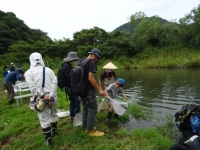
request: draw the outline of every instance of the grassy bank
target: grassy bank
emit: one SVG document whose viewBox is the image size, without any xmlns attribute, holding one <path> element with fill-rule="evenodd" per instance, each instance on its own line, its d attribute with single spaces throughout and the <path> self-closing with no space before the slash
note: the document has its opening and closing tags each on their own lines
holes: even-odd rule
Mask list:
<svg viewBox="0 0 200 150">
<path fill-rule="evenodd" d="M 200 52 L 199 50 L 189 49 L 185 48 L 179 49 L 168 47 L 166 48 L 158 49 L 154 48 L 150 48 L 145 50 L 139 54 L 132 57 L 119 56 L 119 58 L 111 59 L 110 60 L 104 57 L 102 60 L 99 60 L 98 65 L 98 71 L 104 70 L 102 68 L 102 67 L 111 61 L 113 63 L 120 69 L 126 69 L 147 68 L 183 68 L 196 67 L 200 67 Z M 51 68 L 52 70 L 53 68 L 56 73 L 60 65 L 63 61 L 63 59 L 57 58 L 51 58 L 47 56 L 44 56 L 43 58 L 46 66 Z M 11 61 L 10 57 L 5 59 L 4 64 L 1 64 L 1 68 L 5 67 L 3 66 L 5 65 L 9 66 Z M 23 69 L 25 70 L 29 69 L 31 63 L 27 62 L 22 64 Z M 67 55 L 66 53 L 66 56 L 63 56 L 64 59 Z M 19 62 L 15 62 L 16 64 Z M 87 53 L 86 56 L 84 57 L 87 57 Z"/>
<path fill-rule="evenodd" d="M 173 125 L 170 120 L 166 123 L 161 125 L 159 123 L 153 127 L 135 127 L 130 131 L 128 131 L 119 124 L 129 121 L 130 117 L 145 119 L 150 118 L 150 112 L 144 111 L 141 107 L 136 104 L 130 104 L 128 110 L 118 121 L 114 120 L 110 126 L 106 126 L 104 123 L 107 113 L 108 112 L 101 112 L 97 114 L 96 122 L 96 126 L 98 130 L 105 132 L 105 136 L 101 137 L 91 137 L 80 127 L 73 127 L 72 123 L 70 122 L 69 117 L 60 118 L 58 124 L 58 134 L 53 140 L 55 150 L 95 150 L 111 150 L 115 149 L 122 150 L 129 150 L 133 149 L 138 150 L 161 150 L 159 149 L 167 150 L 173 145 L 172 138 L 173 133 L 172 128 Z M 4 150 L 23 149 L 40 149 L 42 150 L 49 149 L 44 142 L 44 137 L 37 117 L 37 113 L 33 112 L 29 110 L 28 105 L 29 99 L 24 98 L 22 103 L 18 107 L 15 103 L 10 106 L 8 104 L 7 95 L 4 91 L 1 85 L 0 96 L 0 106 L 0 149 Z M 58 109 L 69 110 L 69 101 L 66 101 L 64 90 L 58 89 Z"/>
<path fill-rule="evenodd" d="M 200 67 L 200 51 L 196 50 L 183 49 L 179 50 L 175 49 L 171 50 L 167 49 L 160 49 L 162 50 L 156 49 L 151 49 L 153 50 L 148 50 L 128 60 L 124 59 L 122 59 L 123 65 L 124 63 L 124 68 L 189 68 Z"/>
</svg>

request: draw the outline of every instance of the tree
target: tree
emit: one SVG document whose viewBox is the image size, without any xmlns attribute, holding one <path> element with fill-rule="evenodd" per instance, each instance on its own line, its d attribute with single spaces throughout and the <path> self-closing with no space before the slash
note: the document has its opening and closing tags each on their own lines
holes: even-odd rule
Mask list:
<svg viewBox="0 0 200 150">
<path fill-rule="evenodd" d="M 181 27 L 182 33 L 181 37 L 181 41 L 188 47 L 192 47 L 199 48 L 200 44 L 200 25 L 199 27 L 200 21 L 200 4 L 198 7 L 193 9 L 190 13 L 185 15 L 185 17 L 184 17 L 179 20 Z"/>
<path fill-rule="evenodd" d="M 140 23 L 142 19 L 147 18 L 146 14 L 144 12 L 140 11 L 138 12 L 137 12 L 129 17 L 129 24 L 132 25 L 136 25 Z"/>
<path fill-rule="evenodd" d="M 74 38 L 73 42 L 75 47 L 74 46 L 76 52 L 77 52 L 79 57 L 84 57 L 88 54 L 86 53 L 92 49 L 92 48 L 96 47 L 98 48 L 100 44 L 104 42 L 108 37 L 107 33 L 106 31 L 102 29 L 97 27 L 94 27 L 90 29 L 84 29 L 79 32 L 74 33 L 73 38 Z"/>
</svg>

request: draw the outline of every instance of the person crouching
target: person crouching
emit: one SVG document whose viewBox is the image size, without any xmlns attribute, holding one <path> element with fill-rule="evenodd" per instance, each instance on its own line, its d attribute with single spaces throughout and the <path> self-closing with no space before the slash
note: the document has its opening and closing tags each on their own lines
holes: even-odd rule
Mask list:
<svg viewBox="0 0 200 150">
<path fill-rule="evenodd" d="M 119 94 L 120 95 L 123 96 L 127 101 L 128 99 L 124 93 L 124 92 L 122 88 L 124 86 L 125 82 L 125 80 L 121 78 L 118 78 L 117 81 L 116 81 L 108 86 L 105 90 L 106 98 L 107 96 L 106 101 L 109 106 L 108 114 L 106 120 L 105 124 L 106 123 L 107 125 L 110 121 L 112 115 L 114 112 L 114 118 L 117 119 L 118 119 L 118 114 L 114 111 L 113 104 L 112 100 L 110 99 L 118 99 Z"/>
</svg>

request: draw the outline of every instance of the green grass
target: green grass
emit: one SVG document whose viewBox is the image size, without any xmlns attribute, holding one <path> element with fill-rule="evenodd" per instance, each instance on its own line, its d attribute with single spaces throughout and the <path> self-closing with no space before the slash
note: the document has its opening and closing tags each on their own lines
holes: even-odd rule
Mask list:
<svg viewBox="0 0 200 150">
<path fill-rule="evenodd" d="M 198 50 L 182 49 L 183 50 L 175 49 L 170 49 L 170 51 L 167 47 L 166 49 L 154 49 L 147 51 L 145 51 L 142 53 L 133 58 L 132 61 L 134 62 L 132 66 L 129 68 L 189 68 L 200 67 L 200 60 L 199 58 L 200 54 Z"/>
<path fill-rule="evenodd" d="M 122 150 L 130 149 L 141 150 L 152 150 L 169 149 L 173 144 L 170 135 L 166 132 L 166 128 L 170 129 L 167 122 L 166 126 L 161 125 L 150 128 L 135 128 L 130 132 L 126 131 L 128 130 L 119 125 L 129 121 L 129 118 L 133 109 L 139 111 L 137 115 L 133 114 L 133 116 L 138 117 L 142 119 L 142 115 L 145 111 L 139 106 L 135 104 L 134 108 L 130 108 L 125 114 L 119 117 L 119 120 L 112 120 L 112 123 L 108 126 L 104 124 L 107 113 L 106 111 L 98 113 L 96 116 L 96 126 L 98 130 L 105 132 L 105 136 L 101 137 L 91 137 L 86 133 L 84 131 L 82 127 L 74 127 L 70 121 L 69 117 L 60 118 L 58 122 L 58 135 L 52 139 L 54 144 L 53 149 L 58 150 L 111 150 L 117 149 Z M 13 149 L 20 150 L 36 149 L 41 150 L 49 149 L 44 142 L 44 136 L 38 120 L 37 113 L 31 111 L 28 107 L 29 99 L 23 99 L 22 105 L 20 102 L 18 107 L 15 103 L 10 106 L 8 104 L 7 95 L 1 87 L 0 96 L 1 99 L 0 104 L 0 150 L 9 150 Z M 58 109 L 69 110 L 69 101 L 67 101 L 64 90 L 58 89 Z"/>
</svg>

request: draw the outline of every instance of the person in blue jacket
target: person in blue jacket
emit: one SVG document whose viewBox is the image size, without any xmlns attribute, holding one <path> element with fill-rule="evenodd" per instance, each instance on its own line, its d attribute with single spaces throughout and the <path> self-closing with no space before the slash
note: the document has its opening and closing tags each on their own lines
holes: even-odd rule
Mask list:
<svg viewBox="0 0 200 150">
<path fill-rule="evenodd" d="M 6 65 L 3 69 L 3 75 L 5 79 L 5 76 L 9 73 L 9 69 Z"/>
<path fill-rule="evenodd" d="M 23 70 L 17 70 L 19 71 L 15 71 L 11 72 L 5 76 L 3 83 L 4 86 L 8 92 L 9 101 L 8 103 L 10 106 L 13 102 L 14 90 L 13 84 L 14 85 L 17 80 L 22 81 L 24 80 L 24 74 Z"/>
<path fill-rule="evenodd" d="M 10 68 L 10 72 L 11 72 L 15 71 L 15 67 L 13 66 L 15 66 L 13 62 L 12 61 Z"/>
</svg>

